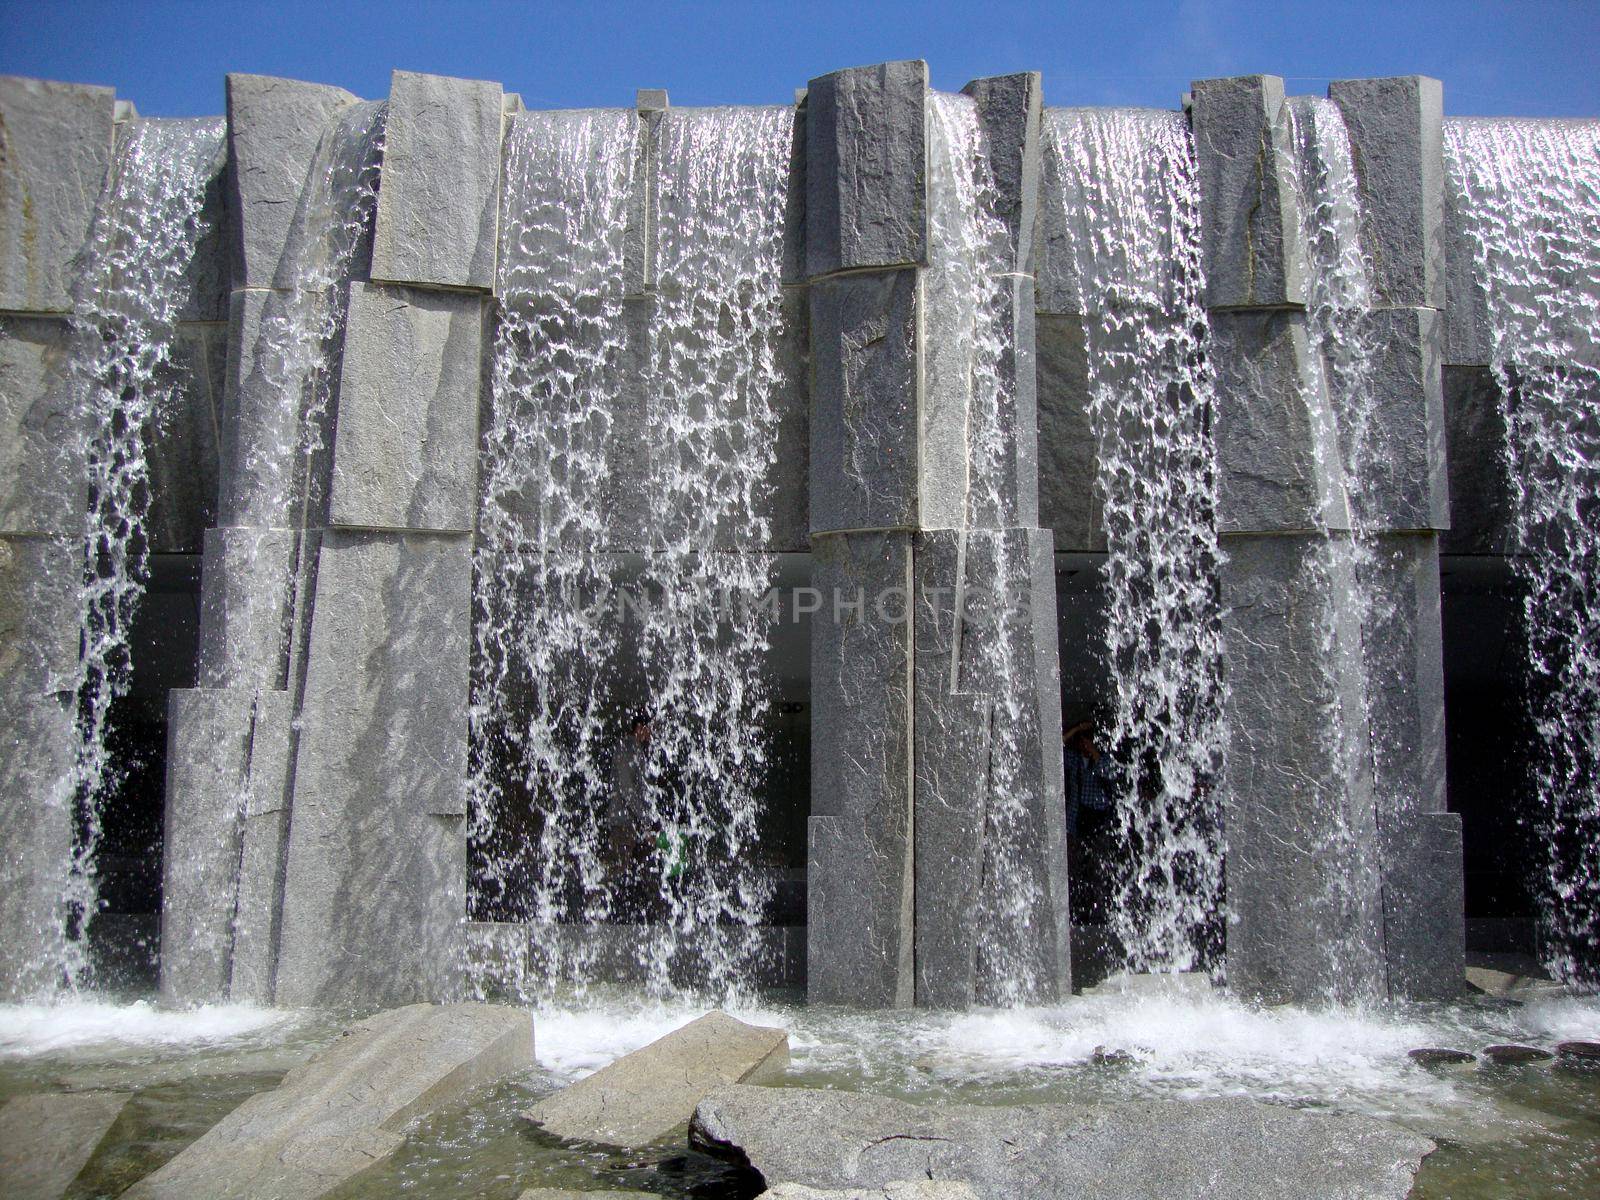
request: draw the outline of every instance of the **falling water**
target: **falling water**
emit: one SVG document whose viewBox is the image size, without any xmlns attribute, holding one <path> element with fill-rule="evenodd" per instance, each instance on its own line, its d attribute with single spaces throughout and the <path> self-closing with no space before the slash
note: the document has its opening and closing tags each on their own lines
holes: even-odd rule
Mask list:
<svg viewBox="0 0 1600 1200">
<path fill-rule="evenodd" d="M 96 855 L 105 799 L 114 793 L 125 764 L 113 760 L 106 740 L 112 703 L 129 689 L 133 666 L 128 633 L 146 585 L 148 544 L 145 523 L 150 501 L 148 442 L 157 435 L 183 382 L 171 360 L 177 321 L 185 298 L 184 279 L 205 226 L 200 209 L 223 148 L 223 122 L 140 120 L 123 133 L 75 296 L 71 375 L 88 470 L 83 576 L 79 597 L 80 649 L 75 678 L 63 689 L 79 698 L 71 776 L 61 785 L 76 809 L 76 837 L 64 902 L 67 930 L 62 974 L 75 986 L 87 981 L 86 934 L 97 909 Z"/>
<path fill-rule="evenodd" d="M 767 726 L 772 696 L 763 669 L 770 650 L 771 614 L 761 603 L 772 585 L 775 565 L 766 503 L 777 444 L 777 356 L 783 321 L 781 266 L 794 111 L 786 107 L 670 111 L 661 124 L 659 147 L 659 294 L 650 363 L 649 443 L 655 448 L 649 490 L 653 511 L 646 579 L 650 600 L 641 640 L 653 727 L 645 790 L 651 822 L 663 831 L 660 852 L 652 863 L 668 907 L 651 948 L 652 983 L 662 987 L 682 943 L 695 955 L 690 976 L 722 992 L 750 979 L 760 951 L 753 929 L 769 897 L 769 876 L 759 869 L 757 839 L 768 760 Z"/>
<path fill-rule="evenodd" d="M 657 230 L 654 292 L 625 295 L 627 236 L 641 123 L 631 111 L 519 115 L 509 132 L 502 228 L 501 299 L 477 566 L 479 628 L 473 696 L 475 852 L 481 860 L 480 908 L 533 925 L 543 973 L 586 980 L 598 940 L 563 937 L 559 925 L 643 924 L 646 934 L 630 951 L 654 991 L 682 985 L 725 993 L 751 980 L 758 944 L 753 929 L 768 896 L 755 845 L 767 759 L 769 612 L 762 604 L 774 574 L 765 501 L 776 445 L 776 352 L 783 333 L 780 275 L 793 112 L 790 108 L 671 110 L 655 128 Z M 613 774 L 635 714 L 648 719 L 651 737 L 637 753 L 642 812 L 625 814 Z M 619 553 L 643 542 L 642 567 Z M 630 681 L 645 697 L 630 713 Z"/>
<path fill-rule="evenodd" d="M 1600 982 L 1600 596 L 1600 507 L 1600 322 L 1593 299 L 1600 290 L 1600 122 L 1471 119 L 1446 123 L 1447 177 L 1476 259 L 1476 275 L 1486 302 L 1491 364 L 1501 397 L 1518 554 L 1513 561 L 1526 589 L 1523 607 L 1534 721 L 1542 746 L 1535 774 L 1538 805 L 1531 822 L 1548 855 L 1543 901 L 1544 953 L 1551 970 L 1566 981 Z"/>
<path fill-rule="evenodd" d="M 1059 158 L 1073 262 L 1082 291 L 1089 380 L 1089 414 L 1098 454 L 1096 485 L 1104 510 L 1107 640 L 1104 653 L 1115 688 L 1115 716 L 1103 739 L 1117 773 L 1117 822 L 1122 850 L 1109 921 L 1131 971 L 1181 971 L 1218 963 L 1222 928 L 1222 852 L 1217 780 L 1226 744 L 1217 569 L 1215 461 L 1211 430 L 1214 382 L 1208 358 L 1195 157 L 1187 122 L 1181 114 L 1150 110 L 1050 110 L 1047 129 Z"/>
<path fill-rule="evenodd" d="M 1021 671 L 1028 648 L 1014 610 L 1029 592 L 1029 566 L 1018 543 L 1000 531 L 1020 524 L 1016 500 L 1006 489 L 1014 437 L 1014 388 L 1001 366 L 1007 339 L 1014 253 L 1009 232 L 996 213 L 997 189 L 972 98 L 933 92 L 929 118 L 930 264 L 923 281 L 926 310 L 940 315 L 941 339 L 929 348 L 931 375 L 950 363 L 966 405 L 964 448 L 968 486 L 962 513 L 963 558 L 985 554 L 982 589 L 997 601 L 993 613 L 963 612 L 962 657 L 970 676 L 951 682 L 956 689 L 987 693 L 992 703 L 982 885 L 978 900 L 977 990 L 980 1001 L 1011 1004 L 1040 1000 L 1048 994 L 1046 966 L 1039 958 L 1040 931 L 1048 922 L 1043 857 L 1032 851 L 1043 842 L 1040 796 L 1024 757 L 1040 737 L 1036 709 L 1024 696 Z M 981 551 L 972 535 L 986 533 Z"/>
<path fill-rule="evenodd" d="M 619 626 L 608 588 L 615 562 L 607 557 L 614 415 L 628 386 L 624 313 L 624 243 L 638 135 L 636 114 L 625 110 L 519 113 L 508 131 L 502 203 L 499 297 L 475 570 L 478 607 L 471 715 L 473 732 L 473 843 L 481 908 L 545 931 L 562 922 L 598 924 L 610 917 L 618 899 L 604 837 L 609 785 L 606 757 L 620 699 L 614 695 Z M 553 974 L 585 979 L 589 947 L 537 934 Z"/>
</svg>

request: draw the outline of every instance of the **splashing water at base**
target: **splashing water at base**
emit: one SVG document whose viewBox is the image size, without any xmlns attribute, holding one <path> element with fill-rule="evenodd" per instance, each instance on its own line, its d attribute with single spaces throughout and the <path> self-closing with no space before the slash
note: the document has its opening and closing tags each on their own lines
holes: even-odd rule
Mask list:
<svg viewBox="0 0 1600 1200">
<path fill-rule="evenodd" d="M 1528 819 L 1548 855 L 1541 899 L 1546 964 L 1561 978 L 1600 986 L 1600 582 L 1600 319 L 1593 299 L 1600 286 L 1600 121 L 1450 120 L 1445 125 L 1446 176 L 1476 259 L 1477 276 L 1485 299 L 1492 371 L 1499 390 L 1517 550 L 1512 563 L 1525 588 L 1523 610 L 1534 724 L 1542 745 L 1535 770 L 1536 810 Z"/>
<path fill-rule="evenodd" d="M 1129 970 L 1182 971 L 1220 964 L 1223 913 L 1221 807 L 1215 789 L 1226 745 L 1217 566 L 1215 451 L 1211 436 L 1214 378 L 1206 355 L 1210 329 L 1204 303 L 1196 165 L 1187 120 L 1178 112 L 1107 110 L 1050 110 L 1046 130 L 1058 159 L 1074 267 L 1080 284 L 1089 376 L 1089 417 L 1097 449 L 1096 489 L 1102 503 L 1108 555 L 1103 571 L 1107 619 L 1105 657 L 1115 688 L 1115 716 L 1104 738 L 1119 778 L 1116 799 L 1120 870 L 1107 916 Z"/>
</svg>

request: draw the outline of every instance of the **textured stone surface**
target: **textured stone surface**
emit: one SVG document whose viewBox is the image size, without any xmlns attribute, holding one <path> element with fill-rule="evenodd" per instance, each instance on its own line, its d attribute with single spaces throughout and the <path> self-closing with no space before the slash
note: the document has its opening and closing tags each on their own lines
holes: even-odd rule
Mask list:
<svg viewBox="0 0 1600 1200">
<path fill-rule="evenodd" d="M 126 1094 L 85 1092 L 81 1093 L 24 1095 L 15 1097 L 0 1107 L 0 1194 L 11 1200 L 61 1200 L 129 1100 Z"/>
<path fill-rule="evenodd" d="M 1039 315 L 1037 333 L 1037 358 L 1039 445 L 1038 486 L 1041 524 L 1053 530 L 1057 552 L 1103 552 L 1105 548 L 1101 500 L 1096 491 L 1097 454 L 1088 414 L 1087 360 L 1082 319 L 1075 315 Z"/>
<path fill-rule="evenodd" d="M 1083 310 L 1082 290 L 1065 203 L 1064 166 L 1060 141 L 1055 136 L 1044 136 L 1042 141 L 1037 223 L 1033 240 L 1033 265 L 1036 276 L 1037 312 L 1041 318 L 1066 314 L 1079 315 Z"/>
<path fill-rule="evenodd" d="M 1508 554 L 1515 546 L 1511 487 L 1505 451 L 1506 429 L 1497 385 L 1487 367 L 1446 367 L 1443 371 L 1443 392 L 1447 447 L 1450 528 L 1443 536 L 1443 549 L 1450 554 Z"/>
<path fill-rule="evenodd" d="M 483 311 L 477 296 L 356 284 L 351 290 L 342 361 L 329 523 L 347 526 L 469 532 L 474 523 L 477 473 L 479 387 L 482 369 Z"/>
<path fill-rule="evenodd" d="M 290 802 L 290 768 L 294 734 L 292 697 L 287 691 L 258 691 L 255 698 L 238 871 L 229 993 L 232 1002 L 271 1005 L 282 909 L 283 869 L 288 830 Z"/>
<path fill-rule="evenodd" d="M 812 791 L 808 859 L 808 997 L 814 1002 L 886 1007 L 912 1003 L 912 854 L 910 821 L 912 797 L 912 685 L 910 597 L 913 580 L 910 533 L 860 533 L 813 538 L 813 585 L 822 596 L 822 607 L 812 619 Z"/>
<path fill-rule="evenodd" d="M 396 70 L 392 75 L 386 126 L 382 184 L 374 234 L 372 277 L 386 281 L 490 290 L 494 283 L 503 108 L 502 89 L 499 83 L 451 78 Z"/>
<path fill-rule="evenodd" d="M 1206 301 L 1209 307 L 1303 304 L 1305 300 L 1304 264 L 1296 197 L 1292 182 L 1293 159 L 1283 112 L 1284 91 L 1281 77 L 1251 75 L 1194 82 L 1191 115 L 1198 164 Z"/>
<path fill-rule="evenodd" d="M 928 244 L 925 112 L 927 65 L 917 59 L 844 70 L 811 80 L 807 88 L 806 247 L 807 271 L 812 277 L 848 269 L 925 264 Z"/>
<path fill-rule="evenodd" d="M 559 1137 L 632 1147 L 655 1140 L 688 1121 L 699 1101 L 721 1085 L 746 1082 L 767 1083 L 781 1077 L 788 1065 L 788 1037 L 783 1029 L 749 1025 L 717 1010 L 623 1057 L 538 1103 L 524 1113 L 527 1118 Z"/>
<path fill-rule="evenodd" d="M 70 686 L 78 649 L 76 596 L 82 560 L 76 539 L 0 536 L 0 830 L 0 876 L 6 883 L 0 890 L 0 1000 L 25 999 L 54 985 L 52 956 L 62 940 L 58 901 L 64 886 L 72 836 L 68 775 L 73 753 L 72 696 Z"/>
<path fill-rule="evenodd" d="M 279 377 L 283 368 L 273 346 L 289 320 L 289 299 L 285 294 L 262 290 L 235 291 L 231 296 L 224 392 L 220 423 L 218 515 L 222 524 L 287 528 L 294 523 L 292 500 L 300 431 L 300 407 L 283 402 L 288 383 Z"/>
<path fill-rule="evenodd" d="M 112 155 L 114 95 L 112 89 L 0 76 L 0 310 L 31 312 L 70 312 L 75 258 L 86 246 L 97 204 L 108 173 Z"/>
<path fill-rule="evenodd" d="M 812 367 L 810 444 L 811 528 L 816 531 L 914 527 L 918 519 L 918 282 L 913 270 L 847 276 L 819 281 L 809 288 Z"/>
<path fill-rule="evenodd" d="M 1372 334 L 1377 348 L 1373 364 L 1372 388 L 1376 403 L 1367 428 L 1375 450 L 1372 465 L 1351 502 L 1367 528 L 1395 530 L 1448 529 L 1450 516 L 1442 369 L 1442 324 L 1439 312 L 1430 308 L 1402 307 L 1374 311 L 1370 314 Z"/>
<path fill-rule="evenodd" d="M 1443 211 L 1443 234 L 1445 269 L 1445 361 L 1447 365 L 1485 366 L 1490 362 L 1491 339 L 1487 317 L 1487 298 L 1474 244 L 1467 231 L 1467 216 L 1456 188 L 1448 178 L 1444 188 Z"/>
<path fill-rule="evenodd" d="M 1242 311 L 1212 313 L 1213 351 L 1217 374 L 1216 448 L 1218 468 L 1218 528 L 1225 532 L 1289 531 L 1346 525 L 1337 446 L 1317 443 L 1335 427 L 1330 414 L 1315 411 L 1327 402 L 1311 369 L 1303 316 L 1288 311 Z"/>
<path fill-rule="evenodd" d="M 204 531 L 198 683 L 203 687 L 279 687 L 285 683 L 288 656 L 287 633 L 290 581 L 294 573 L 297 538 L 292 530 L 224 526 Z"/>
<path fill-rule="evenodd" d="M 640 1200 L 653 1194 L 634 1191 L 610 1190 L 599 1191 L 541 1187 L 528 1189 L 521 1193 L 517 1200 Z"/>
<path fill-rule="evenodd" d="M 1404 824 L 1392 824 L 1383 831 L 1382 845 L 1387 868 L 1385 875 L 1385 944 L 1391 998 L 1421 1001 L 1454 1000 L 1465 988 L 1465 897 L 1462 866 L 1462 828 L 1460 815 L 1447 812 L 1424 812 Z"/>
<path fill-rule="evenodd" d="M 215 524 L 219 481 L 220 429 L 226 374 L 227 352 L 226 327 L 221 325 L 180 326 L 173 347 L 173 360 L 182 382 L 174 405 L 147 444 L 151 497 L 147 520 L 151 551 L 158 553 L 201 554 L 205 532 Z"/>
<path fill-rule="evenodd" d="M 403 1142 L 410 1125 L 471 1089 L 533 1066 L 533 1023 L 527 1013 L 501 1006 L 465 1005 L 416 1005 L 380 1013 L 361 1021 L 302 1066 L 290 1071 L 278 1088 L 252 1096 L 178 1156 L 124 1194 L 130 1200 L 191 1200 L 198 1196 L 250 1200 L 312 1200 L 390 1156 Z"/>
<path fill-rule="evenodd" d="M 1373 270 L 1373 284 L 1380 302 L 1391 305 L 1442 308 L 1445 303 L 1444 210 L 1442 83 L 1424 75 L 1333 81 L 1327 92 L 1340 109 L 1349 135 L 1360 195 L 1363 243 Z"/>
<path fill-rule="evenodd" d="M 82 530 L 87 501 L 85 484 L 86 470 L 80 440 L 82 428 L 67 375 L 71 338 L 64 320 L 0 316 L 0 532 L 32 534 L 78 534 Z"/>
<path fill-rule="evenodd" d="M 977 1194 L 967 1183 L 921 1180 L 891 1182 L 880 1187 L 835 1189 L 817 1189 L 791 1183 L 781 1184 L 764 1192 L 757 1200 L 977 1200 Z"/>
<path fill-rule="evenodd" d="M 163 861 L 161 948 L 161 992 L 170 1004 L 214 1002 L 228 998 L 241 840 L 245 816 L 254 697 L 248 690 L 174 689 L 169 695 L 168 752 Z"/>
<path fill-rule="evenodd" d="M 1381 882 L 1368 747 L 1361 722 L 1341 731 L 1334 712 L 1360 713 L 1360 637 L 1352 614 L 1330 598 L 1350 596 L 1353 581 L 1347 562 L 1332 561 L 1322 537 L 1224 537 L 1221 579 L 1224 650 L 1230 684 L 1226 714 L 1231 737 L 1223 795 L 1226 799 L 1229 987 L 1271 1002 L 1378 997 L 1383 991 Z"/>
<path fill-rule="evenodd" d="M 233 283 L 235 227 L 230 202 L 227 143 L 225 137 L 211 169 L 199 215 L 204 227 L 195 245 L 194 253 L 184 272 L 181 297 L 175 319 L 182 323 L 225 323 L 228 319 L 229 298 Z M 205 124 L 207 119 L 180 122 L 198 126 Z"/>
<path fill-rule="evenodd" d="M 453 985 L 460 923 L 464 919 L 466 763 L 471 548 L 464 537 L 328 532 L 321 539 L 302 700 L 276 989 L 276 1002 L 289 1006 L 357 1001 L 392 1003 L 446 996 Z"/>
<path fill-rule="evenodd" d="M 235 223 L 231 284 L 236 288 L 266 288 L 274 285 L 304 185 L 327 120 L 358 99 L 340 88 L 258 75 L 233 73 L 225 76 L 229 143 L 229 207 Z"/>
<path fill-rule="evenodd" d="M 1433 1142 L 1366 1117 L 1297 1110 L 1240 1098 L 999 1107 L 950 1104 L 926 1108 L 871 1095 L 793 1088 L 774 1089 L 734 1086 L 713 1093 L 698 1107 L 691 1128 L 691 1144 L 714 1154 L 750 1163 L 770 1185 L 793 1182 L 813 1187 L 885 1187 L 894 1180 L 968 1182 L 983 1200 L 1095 1197 L 1215 1197 L 1297 1200 L 1308 1195 L 1403 1199 Z"/>
<path fill-rule="evenodd" d="M 1039 204 L 1039 183 L 1041 166 L 1040 123 L 1042 112 L 1042 77 L 1037 71 L 978 79 L 968 83 L 961 91 L 975 100 L 980 130 L 996 184 L 995 214 L 1006 224 L 1012 248 L 1009 270 L 1025 272 L 1030 269 L 1033 236 Z"/>
</svg>

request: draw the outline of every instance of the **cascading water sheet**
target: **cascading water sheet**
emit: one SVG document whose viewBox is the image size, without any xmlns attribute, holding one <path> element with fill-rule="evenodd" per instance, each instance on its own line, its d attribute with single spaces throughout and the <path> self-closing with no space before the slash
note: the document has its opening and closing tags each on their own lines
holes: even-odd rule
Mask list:
<svg viewBox="0 0 1600 1200">
<path fill-rule="evenodd" d="M 147 583 L 147 514 L 150 502 L 149 440 L 158 433 L 183 382 L 171 362 L 177 322 L 185 294 L 185 276 L 206 226 L 200 210 L 223 151 L 224 128 L 221 120 L 175 121 L 139 120 L 120 136 L 110 189 L 104 197 L 75 294 L 70 375 L 88 472 L 82 585 L 79 594 L 80 647 L 76 675 L 60 691 L 77 697 L 74 756 L 69 777 L 61 782 L 60 803 L 76 805 L 76 837 L 63 901 L 66 924 L 60 972 L 74 986 L 88 982 L 87 933 L 98 904 L 95 861 L 105 804 L 128 765 L 114 760 L 106 740 L 112 705 L 130 687 L 133 665 L 128 634 Z"/>
<path fill-rule="evenodd" d="M 1541 744 L 1535 771 L 1536 807 L 1528 822 L 1548 855 L 1542 898 L 1545 959 L 1559 978 L 1592 984 L 1600 982 L 1600 569 L 1600 319 L 1594 297 L 1600 293 L 1600 122 L 1463 119 L 1445 123 L 1446 176 L 1475 257 L 1476 279 L 1485 300 L 1492 370 L 1500 393 L 1517 553 L 1512 562 L 1525 588 L 1523 607 L 1534 722 Z"/>
<path fill-rule="evenodd" d="M 1223 913 L 1221 804 L 1216 788 L 1226 744 L 1218 582 L 1215 457 L 1211 433 L 1214 381 L 1208 358 L 1195 156 L 1183 114 L 1148 110 L 1049 110 L 1046 131 L 1059 158 L 1069 240 L 1084 313 L 1091 422 L 1097 449 L 1096 489 L 1103 504 L 1107 557 L 1103 571 L 1107 618 L 1104 656 L 1115 687 L 1114 716 L 1101 744 L 1115 764 L 1119 860 L 1108 921 L 1130 971 L 1182 971 L 1220 964 Z"/>
</svg>

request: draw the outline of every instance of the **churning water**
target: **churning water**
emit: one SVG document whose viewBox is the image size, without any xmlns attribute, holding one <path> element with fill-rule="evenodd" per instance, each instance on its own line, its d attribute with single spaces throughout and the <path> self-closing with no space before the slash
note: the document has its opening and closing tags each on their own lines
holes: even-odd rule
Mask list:
<svg viewBox="0 0 1600 1200">
<path fill-rule="evenodd" d="M 1500 393 L 1517 550 L 1514 567 L 1521 576 L 1534 723 L 1542 744 L 1536 772 L 1537 808 L 1530 821 L 1548 856 L 1542 899 L 1547 963 L 1561 978 L 1600 983 L 1600 591 L 1600 318 L 1593 300 L 1600 285 L 1600 124 L 1595 121 L 1467 120 L 1446 122 L 1447 181 L 1463 219 L 1487 313 L 1490 363 Z"/>
<path fill-rule="evenodd" d="M 1048 111 L 1046 129 L 1059 160 L 1072 262 L 1083 300 L 1091 425 L 1097 452 L 1096 488 L 1105 514 L 1106 662 L 1115 688 L 1113 720 L 1099 735 L 1115 767 L 1119 870 L 1108 918 L 1128 968 L 1138 971 L 1182 971 L 1219 964 L 1223 913 L 1221 805 L 1216 787 L 1226 747 L 1219 602 L 1215 456 L 1212 434 L 1214 387 L 1201 260 L 1198 183 L 1191 134 L 1183 114 L 1153 110 L 1057 109 Z"/>
<path fill-rule="evenodd" d="M 473 689 L 475 853 L 483 862 L 479 903 L 501 919 L 531 923 L 544 977 L 586 978 L 605 923 L 633 929 L 627 950 L 656 993 L 683 984 L 722 992 L 748 984 L 758 950 L 753 929 L 768 896 L 756 844 L 766 766 L 768 612 L 761 604 L 774 574 L 765 504 L 776 444 L 777 349 L 783 333 L 781 269 L 793 111 L 787 108 L 670 110 L 649 130 L 654 177 L 637 180 L 643 118 L 625 111 L 519 115 L 511 127 L 502 215 L 501 299 L 477 566 L 478 640 Z M 642 560 L 622 558 L 620 547 L 648 546 Z M 640 231 L 649 198 L 654 228 Z"/>
<path fill-rule="evenodd" d="M 139 120 L 120 135 L 110 187 L 103 197 L 75 291 L 70 383 L 88 474 L 82 586 L 79 592 L 80 649 L 75 678 L 60 689 L 78 697 L 74 752 L 69 777 L 61 782 L 61 803 L 75 805 L 76 834 L 63 902 L 65 926 L 59 973 L 74 987 L 88 981 L 87 932 L 98 906 L 95 863 L 105 800 L 114 793 L 125 764 L 115 761 L 106 743 L 112 703 L 129 690 L 133 665 L 128 634 L 147 582 L 146 518 L 150 502 L 149 441 L 170 413 L 172 396 L 184 383 L 172 359 L 178 316 L 185 299 L 184 280 L 205 227 L 200 209 L 224 148 L 221 120 L 181 121 Z"/>
</svg>

